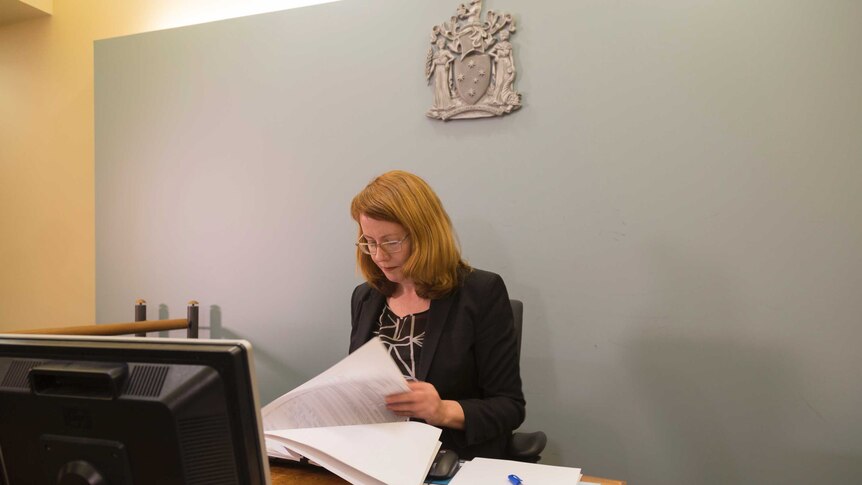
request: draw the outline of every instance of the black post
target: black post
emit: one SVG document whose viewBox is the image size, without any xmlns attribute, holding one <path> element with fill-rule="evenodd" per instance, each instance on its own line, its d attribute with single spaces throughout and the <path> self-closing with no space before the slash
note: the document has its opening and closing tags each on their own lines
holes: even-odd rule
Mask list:
<svg viewBox="0 0 862 485">
<path fill-rule="evenodd" d="M 135 322 L 147 321 L 147 312 L 146 301 L 142 299 L 137 299 L 135 307 Z M 135 336 L 140 337 L 146 337 L 146 332 L 141 333 L 136 333 Z"/>
<path fill-rule="evenodd" d="M 198 338 L 199 322 L 199 311 L 198 302 L 194 300 L 189 302 L 188 311 L 188 323 L 187 338 Z"/>
</svg>

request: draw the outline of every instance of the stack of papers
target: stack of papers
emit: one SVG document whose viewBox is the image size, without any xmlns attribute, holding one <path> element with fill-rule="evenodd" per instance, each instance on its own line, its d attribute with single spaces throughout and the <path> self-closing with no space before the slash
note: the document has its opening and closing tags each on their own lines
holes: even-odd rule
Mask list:
<svg viewBox="0 0 862 485">
<path fill-rule="evenodd" d="M 323 373 L 277 399 L 263 408 L 262 415 L 268 456 L 297 461 L 304 457 L 355 484 L 422 484 L 441 444 L 438 439 L 442 430 L 426 424 L 408 421 L 385 408 L 385 395 L 409 391 L 409 386 L 377 337 Z"/>
<path fill-rule="evenodd" d="M 387 422 L 407 421 L 407 417 L 399 417 L 385 407 L 385 396 L 410 391 L 405 379 L 389 356 L 379 338 L 375 337 L 347 357 L 317 376 L 265 406 L 262 410 L 264 430 L 303 428 L 364 424 Z"/>
<path fill-rule="evenodd" d="M 440 446 L 438 428 L 417 422 L 396 422 L 360 425 L 282 430 L 268 433 L 268 438 L 280 441 L 289 449 L 306 457 L 353 484 L 409 484 L 418 485 L 423 483 Z"/>
</svg>

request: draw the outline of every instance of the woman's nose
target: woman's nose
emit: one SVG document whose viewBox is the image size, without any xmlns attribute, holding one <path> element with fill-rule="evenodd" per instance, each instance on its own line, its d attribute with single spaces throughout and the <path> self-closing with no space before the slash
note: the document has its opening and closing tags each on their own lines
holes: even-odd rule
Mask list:
<svg viewBox="0 0 862 485">
<path fill-rule="evenodd" d="M 376 253 L 372 255 L 372 259 L 375 261 L 383 261 L 388 259 L 389 258 L 389 254 L 384 250 L 380 247 L 378 246 Z"/>
</svg>

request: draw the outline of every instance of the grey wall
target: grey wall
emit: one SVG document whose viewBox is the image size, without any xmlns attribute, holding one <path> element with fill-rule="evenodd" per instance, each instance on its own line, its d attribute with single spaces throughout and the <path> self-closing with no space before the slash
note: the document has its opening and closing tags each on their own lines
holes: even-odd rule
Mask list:
<svg viewBox="0 0 862 485">
<path fill-rule="evenodd" d="M 470 263 L 503 274 L 512 296 L 526 302 L 523 371 L 528 407 L 526 427 L 550 433 L 545 463 L 579 466 L 591 474 L 623 478 L 637 484 L 858 482 L 862 480 L 862 324 L 862 192 L 862 56 L 862 3 L 851 1 L 540 1 L 493 0 L 485 8 L 514 12 L 520 24 L 514 42 L 524 109 L 503 119 L 441 123 L 423 117 L 433 98 L 422 74 L 430 27 L 452 16 L 458 1 L 347 0 L 338 3 L 96 42 L 97 317 L 102 322 L 131 320 L 134 298 L 148 298 L 152 316 L 182 317 L 187 299 L 201 300 L 203 321 L 214 337 L 246 337 L 256 346 L 262 398 L 268 402 L 343 357 L 348 345 L 350 291 L 359 280 L 353 262 L 354 225 L 347 212 L 350 199 L 375 175 L 394 167 L 414 171 L 432 183 L 449 210 Z"/>
</svg>

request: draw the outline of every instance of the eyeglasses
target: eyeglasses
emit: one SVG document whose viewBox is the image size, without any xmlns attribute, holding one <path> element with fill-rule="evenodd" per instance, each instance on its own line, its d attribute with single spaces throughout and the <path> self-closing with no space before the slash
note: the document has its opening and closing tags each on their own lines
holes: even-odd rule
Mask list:
<svg viewBox="0 0 862 485">
<path fill-rule="evenodd" d="M 359 242 L 355 245 L 364 253 L 370 255 L 377 255 L 378 248 L 383 250 L 385 253 L 390 254 L 400 252 L 402 248 L 402 244 L 409 236 L 409 234 L 404 236 L 401 240 L 384 242 L 380 243 L 374 242 Z"/>
</svg>

